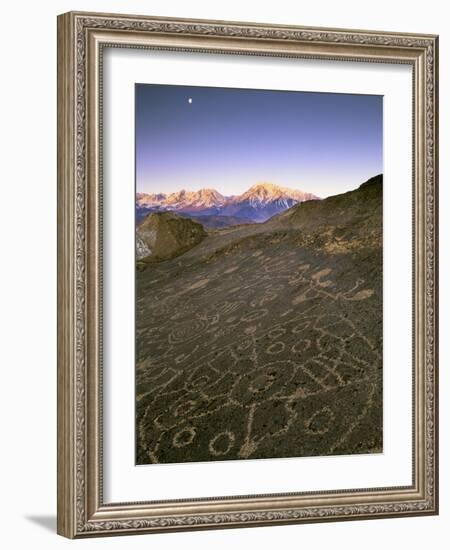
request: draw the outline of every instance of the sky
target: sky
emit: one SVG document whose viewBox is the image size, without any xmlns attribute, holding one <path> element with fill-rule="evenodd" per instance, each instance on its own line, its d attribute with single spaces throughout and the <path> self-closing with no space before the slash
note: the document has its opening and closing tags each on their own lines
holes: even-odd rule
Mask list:
<svg viewBox="0 0 450 550">
<path fill-rule="evenodd" d="M 203 188 L 214 188 L 224 195 L 241 194 L 256 183 L 267 182 L 313 193 L 323 198 L 353 189 L 369 178 L 382 172 L 382 96 L 284 91 L 143 84 L 135 84 L 136 140 L 136 192 L 157 193 L 170 193 L 181 189 L 196 190 Z"/>
</svg>

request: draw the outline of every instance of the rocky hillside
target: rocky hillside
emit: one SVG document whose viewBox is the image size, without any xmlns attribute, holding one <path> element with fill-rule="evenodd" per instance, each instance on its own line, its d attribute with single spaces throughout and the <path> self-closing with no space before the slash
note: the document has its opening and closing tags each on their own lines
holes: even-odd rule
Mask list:
<svg viewBox="0 0 450 550">
<path fill-rule="evenodd" d="M 264 223 L 237 226 L 211 232 L 196 245 L 176 258 L 150 264 L 136 275 L 136 420 L 137 464 L 371 453 L 383 452 L 383 327 L 382 176 L 377 176 L 350 193 L 297 205 Z"/>
<path fill-rule="evenodd" d="M 210 229 L 222 229 L 227 227 L 231 227 L 244 224 L 251 224 L 255 222 L 249 218 L 232 216 L 222 215 L 201 215 L 185 214 L 180 214 L 185 217 L 189 217 L 197 222 L 202 224 L 205 228 Z"/>
<path fill-rule="evenodd" d="M 306 202 L 297 205 L 276 217 L 272 221 L 273 225 L 283 225 L 305 229 L 309 232 L 314 231 L 318 228 L 344 226 L 364 220 L 373 221 L 381 221 L 382 202 L 379 197 L 382 190 L 383 177 L 381 174 L 371 178 L 362 184 L 356 190 L 326 198 L 320 201 Z"/>
<path fill-rule="evenodd" d="M 364 183 L 356 190 L 330 197 L 324 200 L 299 204 L 270 220 L 266 224 L 268 228 L 277 228 L 302 230 L 306 234 L 319 236 L 322 241 L 328 243 L 328 247 L 338 247 L 345 244 L 356 246 L 361 246 L 363 241 L 367 246 L 371 240 L 373 246 L 378 245 L 382 227 L 382 191 L 383 175 L 377 175 Z"/>
</svg>

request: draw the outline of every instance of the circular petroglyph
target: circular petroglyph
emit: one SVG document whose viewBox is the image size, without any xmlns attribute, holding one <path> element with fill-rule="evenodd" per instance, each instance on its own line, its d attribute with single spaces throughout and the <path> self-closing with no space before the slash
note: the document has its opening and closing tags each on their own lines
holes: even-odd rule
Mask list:
<svg viewBox="0 0 450 550">
<path fill-rule="evenodd" d="M 299 323 L 292 328 L 292 333 L 294 334 L 298 334 L 302 332 L 310 326 L 310 321 L 304 321 Z"/>
<path fill-rule="evenodd" d="M 310 433 L 319 435 L 324 434 L 328 432 L 335 418 L 335 415 L 329 407 L 325 406 L 319 410 L 314 413 L 310 418 L 305 421 L 305 426 L 306 430 Z"/>
<path fill-rule="evenodd" d="M 212 325 L 216 324 L 218 323 L 220 319 L 220 315 L 217 313 L 215 314 L 214 314 L 210 317 L 208 319 L 209 324 Z"/>
<path fill-rule="evenodd" d="M 278 327 L 273 329 L 268 333 L 268 337 L 271 339 L 277 339 L 284 335 L 287 331 L 287 329 L 283 327 Z"/>
<path fill-rule="evenodd" d="M 210 440 L 209 445 L 209 449 L 210 453 L 214 456 L 223 456 L 229 453 L 233 446 L 235 441 L 235 436 L 232 432 L 228 431 L 224 431 L 217 434 Z"/>
<path fill-rule="evenodd" d="M 307 339 L 302 339 L 294 344 L 291 349 L 292 353 L 299 353 L 303 352 L 307 350 L 311 347 L 311 340 Z"/>
<path fill-rule="evenodd" d="M 272 344 L 266 349 L 266 353 L 271 355 L 275 355 L 284 351 L 285 347 L 285 346 L 284 342 L 280 341 L 279 341 Z"/>
<path fill-rule="evenodd" d="M 170 344 L 179 344 L 187 342 L 199 337 L 206 327 L 207 325 L 207 321 L 203 319 L 197 319 L 191 319 L 180 324 L 170 332 L 168 339 Z"/>
<path fill-rule="evenodd" d="M 215 370 L 208 366 L 203 364 L 198 367 L 194 369 L 192 373 L 189 377 L 186 385 L 190 390 L 195 389 L 201 389 L 215 381 L 219 376 Z"/>
<path fill-rule="evenodd" d="M 181 448 L 190 445 L 193 441 L 196 435 L 196 431 L 194 427 L 187 427 L 179 431 L 174 435 L 172 443 L 175 448 Z"/>
</svg>

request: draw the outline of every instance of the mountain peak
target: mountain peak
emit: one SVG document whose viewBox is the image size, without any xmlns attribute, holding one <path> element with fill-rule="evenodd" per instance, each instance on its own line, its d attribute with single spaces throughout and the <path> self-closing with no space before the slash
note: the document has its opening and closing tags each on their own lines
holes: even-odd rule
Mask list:
<svg viewBox="0 0 450 550">
<path fill-rule="evenodd" d="M 279 186 L 270 182 L 262 181 L 255 184 L 242 194 L 226 197 L 213 188 L 203 188 L 197 191 L 182 190 L 168 194 L 149 195 L 143 194 L 137 194 L 137 207 L 143 209 L 143 212 L 167 210 L 190 214 L 215 215 L 238 217 L 260 222 L 301 202 L 319 198 L 312 194 L 297 190 Z"/>
<path fill-rule="evenodd" d="M 196 192 L 199 198 L 206 200 L 214 201 L 219 202 L 223 202 L 226 198 L 220 193 L 216 190 L 212 188 L 203 188 Z"/>
<path fill-rule="evenodd" d="M 264 202 L 269 202 L 283 200 L 302 202 L 306 200 L 316 199 L 320 198 L 310 193 L 306 193 L 303 191 L 280 186 L 269 182 L 258 182 L 240 196 L 237 198 L 240 200 L 261 200 Z"/>
<path fill-rule="evenodd" d="M 267 197 L 272 197 L 276 195 L 280 195 L 283 194 L 284 189 L 272 183 L 268 182 L 258 182 L 252 186 L 245 192 L 240 197 L 254 196 Z"/>
<path fill-rule="evenodd" d="M 248 191 L 254 190 L 258 190 L 262 189 L 271 190 L 281 189 L 281 187 L 277 185 L 270 182 L 266 182 L 262 181 L 264 182 L 258 182 L 251 186 Z"/>
</svg>

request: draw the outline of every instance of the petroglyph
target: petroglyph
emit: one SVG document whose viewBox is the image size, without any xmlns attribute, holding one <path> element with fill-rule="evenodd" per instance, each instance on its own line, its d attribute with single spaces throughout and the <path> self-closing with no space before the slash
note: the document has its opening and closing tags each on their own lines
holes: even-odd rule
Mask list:
<svg viewBox="0 0 450 550">
<path fill-rule="evenodd" d="M 348 237 L 352 244 L 330 254 L 329 247 L 333 234 L 307 240 L 303 231 L 285 230 L 276 234 L 258 225 L 210 235 L 195 248 L 176 258 L 151 265 L 137 275 L 136 330 L 136 447 L 138 464 L 364 453 L 382 452 L 382 277 L 381 234 L 368 233 L 367 243 L 357 232 Z"/>
</svg>

